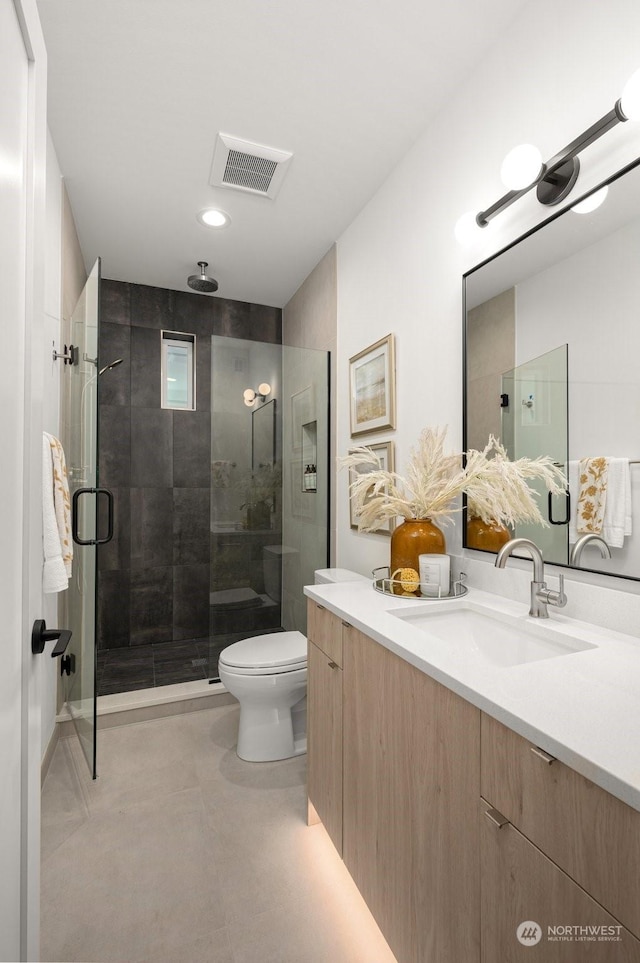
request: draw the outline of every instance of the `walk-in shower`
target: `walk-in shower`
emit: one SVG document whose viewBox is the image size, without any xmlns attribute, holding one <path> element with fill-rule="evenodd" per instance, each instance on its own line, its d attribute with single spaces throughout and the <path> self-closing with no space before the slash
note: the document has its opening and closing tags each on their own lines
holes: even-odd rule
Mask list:
<svg viewBox="0 0 640 963">
<path fill-rule="evenodd" d="M 216 680 L 219 651 L 241 638 L 286 629 L 307 630 L 302 585 L 313 581 L 313 571 L 328 565 L 328 353 L 279 345 L 280 312 L 274 309 L 107 280 L 101 303 L 99 362 L 123 358 L 99 384 L 99 484 L 112 489 L 115 505 L 115 538 L 98 552 L 97 690 L 99 695 L 197 680 Z M 163 337 L 181 348 L 188 343 L 192 359 L 193 403 L 169 407 L 161 389 Z M 254 331 L 266 341 L 244 336 Z M 308 483 L 313 465 L 314 487 Z M 173 368 L 167 377 L 180 377 Z"/>
</svg>

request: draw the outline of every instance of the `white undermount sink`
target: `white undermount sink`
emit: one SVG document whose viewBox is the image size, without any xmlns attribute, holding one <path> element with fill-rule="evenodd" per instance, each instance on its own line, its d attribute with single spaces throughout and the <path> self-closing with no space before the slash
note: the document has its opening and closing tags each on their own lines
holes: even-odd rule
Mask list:
<svg viewBox="0 0 640 963">
<path fill-rule="evenodd" d="M 596 646 L 578 637 L 558 630 L 549 619 L 535 620 L 525 616 L 516 616 L 487 607 L 469 600 L 462 600 L 458 602 L 429 603 L 409 608 L 387 610 L 390 615 L 447 644 L 470 660 L 481 664 L 505 667 L 567 655 L 596 648 Z"/>
</svg>

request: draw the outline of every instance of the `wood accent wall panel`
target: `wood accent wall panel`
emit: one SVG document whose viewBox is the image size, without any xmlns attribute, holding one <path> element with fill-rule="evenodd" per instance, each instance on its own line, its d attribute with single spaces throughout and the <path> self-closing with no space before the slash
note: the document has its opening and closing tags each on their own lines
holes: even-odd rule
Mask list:
<svg viewBox="0 0 640 963">
<path fill-rule="evenodd" d="M 482 795 L 525 835 L 633 933 L 640 938 L 640 813 L 622 802 L 557 760 L 548 764 L 531 752 L 532 744 L 483 712 L 482 717 Z"/>
<path fill-rule="evenodd" d="M 473 963 L 480 959 L 479 850 L 478 804 L 480 777 L 480 712 L 475 707 L 351 627 L 344 645 L 344 787 L 343 852 L 345 863 L 393 951 L 400 963 Z"/>
</svg>

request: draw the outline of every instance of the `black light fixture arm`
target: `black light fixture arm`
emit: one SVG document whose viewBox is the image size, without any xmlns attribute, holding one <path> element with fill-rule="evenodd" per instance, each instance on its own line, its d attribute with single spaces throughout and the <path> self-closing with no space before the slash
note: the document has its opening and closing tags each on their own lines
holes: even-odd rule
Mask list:
<svg viewBox="0 0 640 963">
<path fill-rule="evenodd" d="M 622 109 L 621 100 L 618 100 L 613 108 L 548 161 L 542 165 L 537 178 L 529 185 L 523 189 L 510 191 L 489 207 L 476 215 L 476 223 L 481 227 L 486 227 L 489 221 L 535 187 L 539 202 L 548 205 L 556 204 L 569 194 L 575 183 L 579 172 L 579 163 L 578 154 L 620 123 L 628 120 Z"/>
</svg>

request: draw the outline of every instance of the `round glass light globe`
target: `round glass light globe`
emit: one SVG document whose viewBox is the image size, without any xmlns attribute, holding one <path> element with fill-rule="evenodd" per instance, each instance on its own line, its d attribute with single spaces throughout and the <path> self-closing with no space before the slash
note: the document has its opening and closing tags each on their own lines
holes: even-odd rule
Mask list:
<svg viewBox="0 0 640 963">
<path fill-rule="evenodd" d="M 540 151 L 532 144 L 522 144 L 512 149 L 503 160 L 501 168 L 501 178 L 504 185 L 511 190 L 521 190 L 532 184 L 537 178 L 540 173 L 542 165 L 542 157 Z"/>
<path fill-rule="evenodd" d="M 590 213 L 598 208 L 605 201 L 608 191 L 608 187 L 606 184 L 604 187 L 592 194 L 584 200 L 574 205 L 571 209 L 573 211 L 580 214 L 585 214 Z"/>
<path fill-rule="evenodd" d="M 636 121 L 640 119 L 640 68 L 628 79 L 623 89 L 621 97 L 621 109 L 628 120 Z"/>
<path fill-rule="evenodd" d="M 473 241 L 480 229 L 476 219 L 476 214 L 472 211 L 468 211 L 461 216 L 456 223 L 454 230 L 455 237 L 459 244 L 465 245 Z"/>
<path fill-rule="evenodd" d="M 223 211 L 218 209 L 209 209 L 201 211 L 198 215 L 198 219 L 206 226 L 219 228 L 224 227 L 230 222 L 230 216 Z"/>
<path fill-rule="evenodd" d="M 271 386 L 267 383 L 261 383 L 258 388 L 258 394 L 265 396 L 271 393 Z"/>
<path fill-rule="evenodd" d="M 251 404 L 254 402 L 256 395 L 255 390 L 248 388 L 243 391 L 243 397 L 246 404 Z"/>
</svg>

